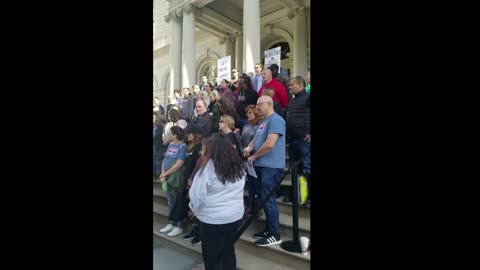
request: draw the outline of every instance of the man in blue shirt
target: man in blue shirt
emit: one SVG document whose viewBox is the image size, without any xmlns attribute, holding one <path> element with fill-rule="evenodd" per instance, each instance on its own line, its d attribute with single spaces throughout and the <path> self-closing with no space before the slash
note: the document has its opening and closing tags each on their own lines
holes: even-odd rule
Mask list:
<svg viewBox="0 0 480 270">
<path fill-rule="evenodd" d="M 261 63 L 257 63 L 255 66 L 255 75 L 252 79 L 253 89 L 254 90 L 258 93 L 260 89 L 261 89 L 263 85 L 263 81 L 262 72 L 263 66 Z"/>
<path fill-rule="evenodd" d="M 264 117 L 258 124 L 258 127 L 253 139 L 244 150 L 246 155 L 253 151 L 252 155 L 248 157 L 248 162 L 254 166 L 258 178 L 258 182 L 255 187 L 258 195 L 259 193 L 262 202 L 266 197 L 277 185 L 281 177 L 283 169 L 285 166 L 285 139 L 286 125 L 284 119 L 274 111 L 272 98 L 269 96 L 261 96 L 257 101 L 257 108 Z M 252 236 L 258 240 L 254 243 L 259 246 L 269 246 L 281 243 L 280 232 L 279 212 L 276 200 L 276 196 L 272 195 L 265 204 L 264 208 L 264 212 L 266 216 L 266 229 L 262 232 L 256 233 Z"/>
</svg>

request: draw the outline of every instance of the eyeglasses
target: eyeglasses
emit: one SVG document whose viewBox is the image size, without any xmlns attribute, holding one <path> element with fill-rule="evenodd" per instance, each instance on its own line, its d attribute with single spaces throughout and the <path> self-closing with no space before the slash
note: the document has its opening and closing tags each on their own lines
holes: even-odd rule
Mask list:
<svg viewBox="0 0 480 270">
<path fill-rule="evenodd" d="M 232 71 L 232 73 L 237 73 L 237 71 Z"/>
<path fill-rule="evenodd" d="M 259 107 L 261 107 L 259 105 L 266 103 L 270 103 L 268 102 L 260 102 L 259 104 L 258 102 L 256 106 Z"/>
</svg>

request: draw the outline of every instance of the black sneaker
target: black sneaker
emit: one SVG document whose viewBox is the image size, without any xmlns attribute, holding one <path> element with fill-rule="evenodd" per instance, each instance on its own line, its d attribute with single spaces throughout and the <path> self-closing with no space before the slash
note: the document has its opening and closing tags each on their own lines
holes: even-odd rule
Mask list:
<svg viewBox="0 0 480 270">
<path fill-rule="evenodd" d="M 279 236 L 270 235 L 270 236 L 265 237 L 256 241 L 255 244 L 258 246 L 263 246 L 261 247 L 274 245 L 278 244 L 281 244 L 282 242 L 282 241 Z"/>
<path fill-rule="evenodd" d="M 193 239 L 191 242 L 191 244 L 195 246 L 196 245 L 202 244 L 201 243 L 200 236 L 197 234 Z"/>
<path fill-rule="evenodd" d="M 198 234 L 192 230 L 189 234 L 185 235 L 182 238 L 184 239 L 182 240 L 189 241 L 191 240 Z"/>
<path fill-rule="evenodd" d="M 267 232 L 258 232 L 260 233 L 256 233 L 252 236 L 256 239 L 261 239 L 266 237 L 270 234 Z"/>
</svg>

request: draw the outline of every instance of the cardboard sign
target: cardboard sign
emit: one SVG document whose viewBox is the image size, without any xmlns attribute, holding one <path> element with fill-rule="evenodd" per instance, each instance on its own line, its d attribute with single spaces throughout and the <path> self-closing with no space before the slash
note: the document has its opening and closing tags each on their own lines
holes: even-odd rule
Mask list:
<svg viewBox="0 0 480 270">
<path fill-rule="evenodd" d="M 224 57 L 217 60 L 217 66 L 218 82 L 220 85 L 221 80 L 224 79 L 228 80 L 229 82 L 231 79 L 231 55 Z"/>
<path fill-rule="evenodd" d="M 265 54 L 265 68 L 267 68 L 272 64 L 277 64 L 281 69 L 281 64 L 280 66 L 281 60 L 281 48 L 280 46 L 269 50 L 266 50 L 264 54 Z"/>
</svg>

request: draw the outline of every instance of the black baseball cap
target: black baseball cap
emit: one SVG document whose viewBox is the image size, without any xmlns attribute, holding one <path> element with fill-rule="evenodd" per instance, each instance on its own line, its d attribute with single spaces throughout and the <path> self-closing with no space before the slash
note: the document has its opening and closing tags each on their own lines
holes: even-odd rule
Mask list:
<svg viewBox="0 0 480 270">
<path fill-rule="evenodd" d="M 278 72 L 279 68 L 280 67 L 276 64 L 273 64 L 271 65 L 267 68 L 273 71 L 271 72 L 276 71 Z"/>
</svg>

